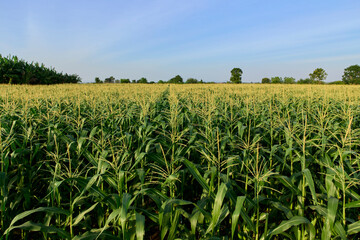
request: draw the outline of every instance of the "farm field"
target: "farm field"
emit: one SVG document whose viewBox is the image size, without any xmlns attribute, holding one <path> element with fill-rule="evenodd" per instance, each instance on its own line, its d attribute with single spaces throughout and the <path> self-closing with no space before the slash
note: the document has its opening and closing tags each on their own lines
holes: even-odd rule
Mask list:
<svg viewBox="0 0 360 240">
<path fill-rule="evenodd" d="M 323 239 L 360 239 L 360 86 L 248 84 L 192 84 L 180 85 L 158 84 L 86 84 L 80 85 L 29 86 L 11 85 L 0 85 L 0 239 Z"/>
</svg>

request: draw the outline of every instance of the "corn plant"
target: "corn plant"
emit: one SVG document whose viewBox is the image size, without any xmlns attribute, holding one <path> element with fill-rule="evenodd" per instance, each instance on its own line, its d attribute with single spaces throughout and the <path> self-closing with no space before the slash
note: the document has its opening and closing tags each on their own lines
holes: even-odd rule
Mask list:
<svg viewBox="0 0 360 240">
<path fill-rule="evenodd" d="M 0 239 L 260 239 L 360 239 L 360 133 L 359 86 L 304 85 L 221 85 L 217 84 L 199 85 L 145 85 L 141 84 L 66 85 L 45 86 L 0 85 Z"/>
</svg>

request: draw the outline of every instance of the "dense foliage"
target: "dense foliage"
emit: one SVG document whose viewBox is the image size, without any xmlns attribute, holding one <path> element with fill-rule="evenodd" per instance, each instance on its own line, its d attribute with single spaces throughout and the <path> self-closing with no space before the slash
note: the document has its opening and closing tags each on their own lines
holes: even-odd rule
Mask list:
<svg viewBox="0 0 360 240">
<path fill-rule="evenodd" d="M 0 237 L 13 239 L 237 239 L 360 239 L 360 117 L 360 88 L 356 86 L 248 85 L 169 85 L 103 84 L 99 85 L 27 86 L 7 85 L 0 86 Z"/>
<path fill-rule="evenodd" d="M 320 68 L 317 68 L 313 71 L 314 72 L 309 74 L 310 79 L 315 83 L 320 83 L 324 80 L 326 79 L 328 74 L 326 73 L 324 69 Z"/>
<path fill-rule="evenodd" d="M 232 83 L 242 83 L 242 76 L 243 72 L 242 69 L 238 68 L 234 68 L 231 70 L 231 74 L 230 81 Z"/>
<path fill-rule="evenodd" d="M 82 82 L 78 75 L 75 74 L 71 75 L 56 72 L 54 68 L 46 68 L 43 64 L 35 63 L 29 63 L 15 56 L 9 57 L 2 57 L 0 54 L 0 83 L 21 84 L 50 84 L 71 83 L 75 83 Z"/>
<path fill-rule="evenodd" d="M 266 84 L 271 83 L 271 79 L 266 77 L 264 78 L 262 78 L 262 82 L 260 82 Z"/>
<path fill-rule="evenodd" d="M 350 84 L 360 84 L 360 66 L 358 65 L 353 65 L 351 66 L 350 66 L 344 70 L 344 76 L 343 74 L 342 79 L 345 83 Z"/>
<path fill-rule="evenodd" d="M 180 75 L 176 75 L 176 76 L 172 78 L 167 82 L 170 83 L 183 83 L 183 79 Z"/>
<path fill-rule="evenodd" d="M 284 83 L 284 79 L 283 81 L 282 77 L 276 76 L 277 77 L 272 77 L 271 79 L 271 83 Z"/>
</svg>

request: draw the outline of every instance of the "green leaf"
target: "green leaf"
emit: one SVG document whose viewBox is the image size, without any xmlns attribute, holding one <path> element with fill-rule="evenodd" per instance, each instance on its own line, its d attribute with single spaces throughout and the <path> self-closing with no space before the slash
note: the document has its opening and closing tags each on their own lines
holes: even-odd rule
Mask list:
<svg viewBox="0 0 360 240">
<path fill-rule="evenodd" d="M 87 184 L 86 185 L 83 189 L 79 196 L 77 196 L 74 200 L 72 204 L 73 209 L 75 205 L 75 204 L 82 199 L 82 197 L 86 192 L 87 191 L 95 184 L 100 175 L 98 174 L 94 174 L 96 175 L 92 176 L 89 180 L 85 179 L 87 180 Z"/>
<path fill-rule="evenodd" d="M 348 229 L 347 233 L 348 235 L 352 235 L 357 233 L 360 232 L 360 221 L 358 221 L 354 223 L 348 225 Z"/>
<path fill-rule="evenodd" d="M 86 210 L 82 212 L 76 217 L 74 219 L 73 226 L 75 226 L 83 219 L 85 215 L 93 210 L 99 203 L 96 203 L 94 204 L 89 208 Z"/>
<path fill-rule="evenodd" d="M 334 179 L 334 175 L 330 169 L 328 169 L 327 172 L 325 179 L 326 190 L 327 192 L 328 198 L 336 196 L 335 195 L 336 191 L 336 187 L 333 181 Z"/>
<path fill-rule="evenodd" d="M 331 197 L 328 199 L 328 203 L 326 217 L 324 225 L 322 229 L 321 238 L 322 239 L 331 239 L 332 232 L 335 219 L 338 206 L 338 199 L 333 197 Z"/>
<path fill-rule="evenodd" d="M 272 236 L 280 234 L 286 231 L 290 228 L 294 226 L 296 226 L 300 224 L 310 224 L 309 220 L 304 217 L 299 216 L 295 216 L 289 220 L 282 221 L 280 225 L 272 230 L 268 233 L 268 236 Z"/>
<path fill-rule="evenodd" d="M 343 227 L 339 221 L 337 221 L 334 226 L 334 229 L 337 234 L 340 235 L 340 236 L 342 240 L 346 240 L 347 239 L 346 234 L 346 233 Z"/>
<path fill-rule="evenodd" d="M 138 213 L 136 213 L 136 237 L 138 240 L 142 240 L 144 238 L 145 232 L 145 217 L 142 215 Z"/>
<path fill-rule="evenodd" d="M 217 193 L 216 196 L 213 208 L 212 215 L 212 219 L 208 228 L 206 232 L 206 234 L 212 231 L 213 235 L 216 227 L 219 223 L 220 215 L 222 211 L 221 206 L 222 208 L 223 201 L 227 191 L 227 188 L 225 184 L 223 183 L 222 183 L 219 188 Z"/>
<path fill-rule="evenodd" d="M 117 209 L 115 209 L 109 216 L 105 223 L 104 227 L 103 227 L 98 235 L 99 238 L 100 236 L 106 229 L 111 221 L 112 221 L 119 216 L 121 212 L 121 208 Z"/>
<path fill-rule="evenodd" d="M 120 215 L 120 221 L 122 228 L 123 231 L 125 231 L 125 225 L 127 218 L 127 213 L 131 203 L 130 201 L 131 199 L 131 195 L 127 193 L 124 193 L 122 201 L 122 205 Z"/>
<path fill-rule="evenodd" d="M 18 221 L 23 219 L 31 215 L 32 214 L 39 212 L 44 212 L 60 214 L 69 215 L 69 211 L 53 207 L 41 207 L 21 213 L 14 217 L 14 218 L 11 222 L 8 229 L 5 232 L 5 233 L 10 231 L 9 229 Z"/>
<path fill-rule="evenodd" d="M 275 175 L 274 177 L 279 180 L 282 184 L 292 191 L 293 193 L 297 195 L 301 195 L 301 191 L 294 185 L 288 177 L 280 175 Z"/>
<path fill-rule="evenodd" d="M 303 172 L 305 176 L 307 182 L 309 186 L 313 199 L 315 203 L 316 204 L 317 204 L 317 200 L 315 188 L 313 180 L 311 173 L 309 169 L 305 169 Z"/>
<path fill-rule="evenodd" d="M 184 163 L 190 172 L 202 187 L 208 192 L 209 192 L 209 186 L 205 180 L 201 175 L 193 163 L 185 159 L 184 162 Z"/>
<path fill-rule="evenodd" d="M 337 211 L 338 205 L 339 200 L 336 198 L 331 197 L 328 201 L 328 207 L 327 218 L 329 221 L 329 225 L 330 225 L 332 229 L 332 227 L 334 223 Z"/>
<path fill-rule="evenodd" d="M 360 200 L 351 202 L 345 204 L 345 208 L 360 208 Z"/>
<path fill-rule="evenodd" d="M 34 223 L 30 221 L 28 221 L 24 223 L 24 224 L 16 226 L 12 226 L 7 229 L 4 233 L 4 235 L 7 235 L 11 230 L 16 229 L 21 229 L 31 231 L 39 231 L 43 233 L 55 233 L 59 236 L 64 239 L 69 239 L 71 238 L 70 234 L 66 231 L 57 228 L 52 226 L 47 226 L 40 223 Z"/>
<path fill-rule="evenodd" d="M 243 206 L 243 204 L 246 198 L 245 196 L 238 196 L 237 198 L 235 210 L 232 215 L 232 225 L 231 227 L 232 239 L 234 239 L 234 236 L 235 232 L 239 217 L 241 210 Z"/>
<path fill-rule="evenodd" d="M 288 219 L 290 219 L 294 216 L 293 215 L 290 209 L 286 207 L 282 204 L 279 202 L 273 202 L 272 200 L 271 204 L 276 208 L 279 210 L 283 211 L 285 215 Z"/>
<path fill-rule="evenodd" d="M 178 209 L 176 209 L 175 214 L 176 215 L 172 216 L 173 221 L 172 221 L 167 240 L 173 240 L 175 237 L 176 232 L 175 232 L 178 226 L 179 219 L 180 215 L 180 210 Z"/>
</svg>

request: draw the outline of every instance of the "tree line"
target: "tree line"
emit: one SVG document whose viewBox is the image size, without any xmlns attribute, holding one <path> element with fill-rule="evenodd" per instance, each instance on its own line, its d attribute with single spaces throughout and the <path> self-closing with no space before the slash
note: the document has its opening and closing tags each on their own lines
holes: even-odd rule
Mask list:
<svg viewBox="0 0 360 240">
<path fill-rule="evenodd" d="M 49 84 L 72 83 L 78 83 L 82 81 L 79 76 L 75 74 L 59 73 L 53 68 L 48 68 L 44 66 L 44 64 L 35 63 L 33 62 L 29 63 L 21 59 L 16 56 L 12 56 L 4 57 L 0 53 L 0 84 L 4 83 L 11 84 Z"/>
<path fill-rule="evenodd" d="M 267 84 L 271 83 L 276 84 L 282 84 L 280 83 L 289 84 L 324 84 L 324 80 L 326 79 L 328 75 L 324 69 L 320 68 L 316 68 L 312 73 L 310 73 L 308 78 L 296 80 L 295 78 L 291 77 L 284 77 L 284 78 L 277 76 L 269 78 L 267 77 L 262 78 L 261 83 Z M 329 84 L 360 84 L 360 65 L 352 65 L 344 69 L 344 73 L 341 81 L 330 82 Z M 235 83 L 241 83 L 242 70 L 238 68 L 234 68 L 231 72 L 230 82 Z"/>
<path fill-rule="evenodd" d="M 3 57 L 0 53 L 0 83 L 19 84 L 49 84 L 72 83 L 77 83 L 81 82 L 81 78 L 76 74 L 59 73 L 53 68 L 48 68 L 41 64 L 33 62 L 29 63 L 15 56 Z M 261 81 L 261 83 L 269 83 L 278 84 L 283 83 L 288 84 L 292 84 L 296 83 L 301 84 L 322 84 L 328 75 L 323 68 L 317 68 L 311 73 L 310 73 L 308 78 L 296 80 L 294 77 L 284 77 L 284 78 L 277 76 L 269 78 L 270 77 L 264 77 Z M 360 65 L 352 65 L 344 69 L 344 73 L 341 81 L 332 82 L 329 84 L 360 84 Z M 95 83 L 155 83 L 154 81 L 148 81 L 147 78 L 143 77 L 137 80 L 131 80 L 127 78 L 116 79 L 112 76 L 102 80 L 98 77 L 95 78 Z M 190 84 L 199 83 L 214 83 L 212 82 L 206 82 L 193 78 L 189 78 L 185 81 L 180 75 L 176 75 L 176 76 L 166 81 L 160 79 L 157 83 L 175 83 L 179 84 L 186 83 Z M 228 83 L 242 83 L 242 77 L 243 71 L 239 68 L 233 68 Z"/>
<path fill-rule="evenodd" d="M 291 77 L 281 77 L 277 76 L 269 78 L 267 77 L 262 78 L 261 83 L 268 84 L 272 83 L 275 84 L 296 84 L 323 84 L 326 79 L 328 75 L 324 69 L 320 68 L 316 68 L 312 73 L 310 73 L 308 78 L 296 80 L 295 78 Z M 330 82 L 329 84 L 360 84 L 360 65 L 352 65 L 345 69 L 341 81 Z M 145 77 L 143 77 L 137 80 L 123 79 L 116 79 L 112 76 L 102 80 L 98 77 L 95 78 L 95 83 L 155 83 L 154 81 L 149 82 Z M 179 74 L 167 81 L 160 80 L 156 83 L 178 83 L 178 84 L 185 83 L 213 83 L 211 82 L 205 82 L 202 80 L 198 80 L 194 78 L 188 78 L 185 82 Z M 242 83 L 242 77 L 243 71 L 239 68 L 233 68 L 230 73 L 231 73 L 231 77 L 227 83 L 236 83 L 234 84 Z"/>
<path fill-rule="evenodd" d="M 117 79 L 116 79 L 112 76 L 102 80 L 98 77 L 95 78 L 95 83 L 149 83 L 151 84 L 156 82 L 152 81 L 148 82 L 147 78 L 143 77 L 137 80 L 131 80 L 127 78 Z M 202 80 L 198 80 L 195 78 L 188 78 L 185 82 L 183 79 L 180 75 L 176 75 L 176 76 L 168 80 L 169 81 L 160 80 L 156 83 L 162 84 L 163 83 L 179 83 L 177 84 L 186 83 L 206 83 L 201 79 Z"/>
</svg>

